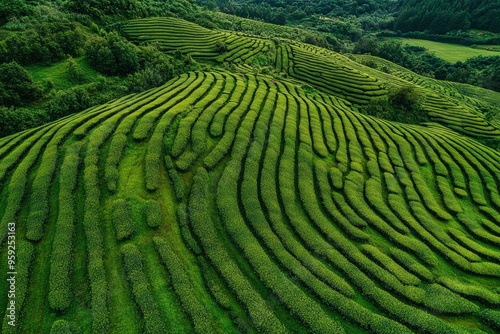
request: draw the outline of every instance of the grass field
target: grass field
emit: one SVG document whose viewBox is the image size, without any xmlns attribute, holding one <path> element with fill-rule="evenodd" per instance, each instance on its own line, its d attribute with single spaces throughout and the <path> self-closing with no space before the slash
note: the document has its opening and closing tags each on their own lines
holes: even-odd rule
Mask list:
<svg viewBox="0 0 500 334">
<path fill-rule="evenodd" d="M 50 66 L 38 66 L 34 65 L 26 67 L 27 70 L 35 81 L 41 83 L 45 83 L 50 80 L 54 85 L 53 87 L 57 90 L 63 90 L 85 83 L 96 81 L 99 76 L 99 73 L 92 69 L 83 56 L 74 60 L 81 77 L 79 78 L 72 77 L 69 70 L 69 63 L 67 59 L 56 63 Z"/>
<path fill-rule="evenodd" d="M 459 61 L 465 61 L 470 58 L 478 56 L 500 56 L 500 51 L 497 46 L 496 51 L 492 51 L 482 48 L 474 48 L 461 45 L 437 42 L 427 40 L 406 38 L 397 38 L 405 44 L 424 47 L 431 53 L 433 53 L 440 58 L 451 63 L 455 63 Z M 496 46 L 487 46 L 493 48 Z"/>
</svg>

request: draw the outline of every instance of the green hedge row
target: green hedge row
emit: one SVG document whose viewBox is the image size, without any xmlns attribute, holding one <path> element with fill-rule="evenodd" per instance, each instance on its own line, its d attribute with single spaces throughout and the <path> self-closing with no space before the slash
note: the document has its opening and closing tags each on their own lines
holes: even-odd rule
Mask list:
<svg viewBox="0 0 500 334">
<path fill-rule="evenodd" d="M 176 215 L 181 231 L 182 236 L 188 247 L 193 253 L 197 255 L 201 255 L 202 253 L 201 249 L 198 243 L 194 238 L 191 232 L 188 217 L 187 207 L 185 203 L 179 203 L 176 211 Z"/>
<path fill-rule="evenodd" d="M 51 327 L 50 334 L 73 334 L 74 332 L 71 327 L 71 324 L 67 321 L 63 319 L 55 320 Z"/>
<path fill-rule="evenodd" d="M 454 195 L 453 191 L 450 187 L 448 180 L 442 176 L 437 175 L 436 178 L 438 188 L 442 196 L 445 206 L 447 209 L 455 214 L 463 211 L 462 208 L 459 203 L 456 199 Z"/>
<path fill-rule="evenodd" d="M 113 201 L 111 207 L 111 216 L 113 224 L 115 228 L 116 237 L 118 241 L 120 241 L 131 238 L 135 234 L 136 228 L 132 215 L 132 210 L 128 201 L 120 198 Z"/>
<path fill-rule="evenodd" d="M 370 178 L 365 181 L 364 195 L 368 203 L 370 204 L 374 211 L 378 212 L 384 220 L 390 224 L 394 230 L 401 234 L 408 235 L 409 231 L 408 229 L 401 221 L 391 210 L 387 205 L 383 199 L 382 195 L 383 193 L 382 188 L 382 184 L 376 179 Z"/>
<path fill-rule="evenodd" d="M 347 258 L 356 263 L 359 268 L 378 280 L 385 288 L 396 292 L 415 302 L 420 302 L 424 292 L 417 288 L 403 286 L 394 276 L 363 256 L 352 243 L 351 241 L 345 238 L 338 233 L 325 218 L 318 207 L 317 201 L 314 201 L 315 196 L 312 189 L 307 188 L 307 184 L 313 184 L 311 175 L 311 154 L 305 150 L 302 144 L 299 149 L 299 176 L 298 180 L 299 186 L 299 194 L 305 209 L 311 220 L 328 238 L 335 242 L 340 252 L 344 254 Z"/>
<path fill-rule="evenodd" d="M 225 125 L 226 120 L 229 115 L 238 107 L 238 102 L 240 98 L 245 95 L 247 90 L 248 86 L 244 81 L 240 80 L 236 80 L 232 91 L 230 96 L 228 97 L 227 104 L 217 111 L 210 124 L 209 130 L 211 137 L 218 137 L 222 136 Z"/>
<path fill-rule="evenodd" d="M 242 120 L 248 122 L 250 117 L 255 120 L 258 108 L 254 109 L 250 108 L 253 103 L 259 105 L 267 94 L 267 92 L 263 94 L 262 90 L 257 91 L 258 86 L 255 78 L 250 77 L 247 83 L 245 93 L 240 96 L 240 100 L 234 106 L 235 109 L 230 113 L 224 125 L 224 133 L 222 138 L 215 147 L 205 159 L 204 163 L 207 168 L 212 168 L 219 163 L 221 159 L 229 153 L 230 149 L 234 152 L 238 152 L 238 147 L 232 147 L 236 136 L 240 131 L 249 132 L 253 127 L 253 123 L 245 126 L 239 122 Z M 216 113 L 216 118 L 220 114 Z"/>
<path fill-rule="evenodd" d="M 29 130 L 25 131 L 14 134 L 7 137 L 0 138 L 0 159 L 2 160 L 11 153 L 19 149 L 20 149 L 19 153 L 24 151 L 26 148 L 31 146 L 31 141 L 28 141 L 29 137 L 33 136 L 38 133 L 38 135 L 44 134 L 41 130 L 36 128 Z M 0 165 L 3 171 L 5 172 L 6 165 L 2 162 Z M 1 175 L 5 174 L 0 174 Z"/>
<path fill-rule="evenodd" d="M 411 176 L 415 186 L 416 191 L 418 192 L 422 199 L 423 204 L 429 209 L 429 211 L 433 212 L 436 217 L 443 220 L 449 220 L 453 217 L 444 210 L 441 207 L 437 202 L 433 194 L 429 188 L 428 183 L 424 179 L 421 174 L 416 172 L 412 172 Z"/>
<path fill-rule="evenodd" d="M 178 99 L 173 99 L 172 96 L 182 95 L 182 97 L 186 96 L 185 92 L 193 83 L 197 79 L 197 75 L 193 73 L 179 75 L 171 85 L 168 93 L 161 96 L 152 105 L 152 109 L 142 117 L 140 119 L 137 123 L 132 135 L 134 140 L 139 141 L 145 140 L 153 132 L 152 129 L 156 124 L 162 114 L 178 101 Z"/>
<path fill-rule="evenodd" d="M 433 166 L 435 172 L 439 175 L 444 176 L 448 176 L 448 170 L 434 150 L 430 145 L 428 141 L 430 136 L 424 136 L 424 133 L 420 132 L 413 132 L 416 138 L 427 154 L 429 158 L 429 160 Z"/>
<path fill-rule="evenodd" d="M 193 184 L 189 201 L 188 211 L 191 224 L 195 233 L 199 239 L 204 250 L 211 262 L 224 279 L 232 291 L 247 309 L 251 319 L 257 330 L 268 333 L 274 333 L 285 332 L 285 327 L 274 314 L 265 301 L 253 288 L 250 283 L 233 260 L 220 239 L 211 218 L 208 206 L 208 186 L 209 176 L 205 169 L 199 167 L 193 179 Z"/>
<path fill-rule="evenodd" d="M 422 279 L 426 281 L 432 281 L 434 276 L 430 270 L 426 267 L 413 258 L 411 255 L 400 249 L 393 246 L 390 250 L 390 254 L 394 259 L 394 260 L 409 271 Z"/>
<path fill-rule="evenodd" d="M 477 285 L 473 285 L 461 282 L 455 279 L 443 276 L 440 276 L 436 281 L 441 284 L 450 290 L 474 300 L 477 300 L 488 305 L 500 306 L 500 296 L 499 294 L 489 290 L 488 288 Z"/>
<path fill-rule="evenodd" d="M 489 327 L 496 330 L 500 330 L 500 311 L 496 310 L 489 309 L 485 309 L 480 312 L 480 317 L 482 322 L 486 324 Z"/>
<path fill-rule="evenodd" d="M 362 242 L 366 242 L 369 240 L 369 236 L 364 232 L 361 229 L 367 226 L 366 222 L 359 217 L 345 202 L 343 196 L 339 193 L 333 193 L 333 196 L 336 198 L 337 206 L 332 199 L 332 195 L 330 187 L 328 187 L 328 178 L 326 166 L 321 160 L 317 160 L 315 164 L 315 177 L 319 192 L 319 197 L 329 218 L 331 218 L 351 239 Z"/>
<path fill-rule="evenodd" d="M 73 261 L 73 241 L 75 226 L 75 208 L 74 193 L 77 183 L 80 160 L 79 156 L 81 148 L 81 144 L 77 143 L 68 148 L 60 169 L 59 182 L 60 186 L 59 197 L 59 207 L 58 216 L 55 224 L 56 230 L 52 247 L 52 254 L 50 260 L 49 289 L 48 299 L 51 308 L 57 311 L 63 311 L 69 308 L 72 300 L 71 283 L 71 273 Z"/>
<path fill-rule="evenodd" d="M 381 171 L 386 172 L 393 174 L 395 173 L 394 169 L 390 161 L 388 156 L 385 152 L 381 151 L 379 152 L 378 153 L 378 160 L 381 170 Z"/>
<path fill-rule="evenodd" d="M 74 117 L 67 122 L 61 122 L 62 126 L 57 131 L 54 135 L 44 151 L 39 168 L 34 179 L 30 196 L 30 210 L 26 221 L 27 229 L 26 234 L 28 239 L 36 241 L 40 240 L 43 235 L 43 226 L 46 222 L 49 210 L 49 192 L 52 182 L 58 161 L 58 150 L 60 145 L 71 133 L 79 124 L 87 120 L 87 117 Z"/>
<path fill-rule="evenodd" d="M 449 228 L 448 232 L 452 237 L 467 248 L 480 256 L 496 262 L 500 262 L 500 254 L 499 252 L 483 246 L 471 239 L 466 234 L 459 230 L 453 228 Z"/>
<path fill-rule="evenodd" d="M 2 210 L 3 214 L 1 218 L 1 226 L 5 226 L 9 223 L 16 220 L 16 216 L 21 206 L 23 197 L 24 197 L 27 185 L 29 172 L 36 162 L 49 141 L 61 126 L 59 123 L 41 133 L 43 134 L 37 139 L 33 138 L 37 142 L 26 141 L 30 144 L 22 145 L 3 160 L 2 159 L 3 173 L 13 167 L 13 164 L 19 163 L 13 172 L 11 179 L 7 187 L 8 191 L 8 195 L 6 203 L 6 207 Z M 7 235 L 7 228 L 0 229 L 0 245 L 4 242 Z M 21 155 L 26 153 L 26 156 L 20 161 Z M 4 176 L 0 174 L 0 181 Z M 8 158 L 12 155 L 11 159 Z"/>
<path fill-rule="evenodd" d="M 397 180 L 393 174 L 386 172 L 383 173 L 384 177 L 385 185 L 388 192 L 391 193 L 398 195 L 398 196 L 402 194 L 401 189 Z"/>
<path fill-rule="evenodd" d="M 163 263 L 170 274 L 171 280 L 176 293 L 180 300 L 184 309 L 190 316 L 194 324 L 194 329 L 196 333 L 211 333 L 215 332 L 215 326 L 207 310 L 203 304 L 198 298 L 195 292 L 195 288 L 177 256 L 164 239 L 157 237 L 153 239 L 157 251 L 159 253 Z"/>
<path fill-rule="evenodd" d="M 291 188 L 286 191 L 280 188 L 283 199 L 283 205 L 285 210 L 290 218 L 292 225 L 305 243 L 315 251 L 321 257 L 326 259 L 332 264 L 340 269 L 357 288 L 361 290 L 362 294 L 374 302 L 383 310 L 400 322 L 407 325 L 412 328 L 417 328 L 426 333 L 452 333 L 456 332 L 453 328 L 441 320 L 425 312 L 401 302 L 386 291 L 377 287 L 359 268 L 365 268 L 363 262 L 350 263 L 343 255 L 332 248 L 332 245 L 338 246 L 342 246 L 343 251 L 354 252 L 355 260 L 360 261 L 357 249 L 350 246 L 341 238 L 339 234 L 332 231 L 328 233 L 330 243 L 326 243 L 322 238 L 318 238 L 318 234 L 309 227 L 306 223 L 300 221 L 300 217 L 294 204 L 296 196 L 293 185 L 289 185 L 289 177 L 291 171 L 288 166 L 288 171 L 285 169 L 281 169 L 279 174 L 280 184 L 283 183 L 283 187 Z M 293 157 L 294 148 L 285 146 L 284 156 L 280 159 L 283 166 L 283 159 L 289 159 L 289 154 Z M 384 328 L 382 325 L 378 327 L 383 332 Z M 423 297 L 421 292 L 419 297 Z M 370 267 L 369 271 L 374 269 Z"/>
<path fill-rule="evenodd" d="M 242 200 L 246 215 L 254 230 L 265 243 L 273 253 L 275 258 L 289 271 L 302 281 L 304 285 L 314 290 L 317 294 L 321 296 L 321 291 L 327 288 L 326 284 L 347 296 L 353 296 L 354 292 L 350 286 L 341 278 L 332 272 L 326 267 L 309 256 L 305 250 L 294 247 L 295 252 L 287 250 L 284 246 L 289 241 L 281 241 L 286 237 L 291 237 L 288 235 L 284 236 L 280 234 L 281 230 L 273 231 L 262 211 L 263 209 L 259 201 L 258 186 L 255 181 L 258 177 L 259 169 L 259 158 L 262 151 L 263 147 L 259 145 L 251 145 L 245 165 L 245 172 L 241 190 L 242 194 Z M 262 179 L 267 187 L 274 187 L 272 179 Z M 315 275 L 325 283 L 319 282 Z M 275 220 L 274 224 L 279 223 Z"/>
<path fill-rule="evenodd" d="M 12 326 L 7 323 L 11 320 L 6 316 L 9 314 L 9 310 L 5 311 L 3 319 L 1 332 L 7 334 L 15 334 L 19 333 L 19 329 L 25 320 L 19 316 L 22 312 L 27 295 L 30 291 L 28 285 L 30 281 L 30 278 L 33 274 L 32 264 L 35 256 L 35 249 L 32 243 L 28 241 L 20 239 L 16 237 L 16 272 L 17 272 L 15 284 L 15 294 L 16 326 Z M 7 297 L 7 293 L 5 290 L 5 294 Z"/>
<path fill-rule="evenodd" d="M 91 292 L 91 303 L 92 331 L 94 334 L 101 333 L 107 333 L 109 328 L 108 291 L 108 285 L 105 272 L 103 259 L 104 255 L 103 248 L 104 242 L 101 229 L 102 223 L 102 216 L 100 210 L 100 198 L 101 196 L 99 188 L 98 165 L 100 153 L 100 148 L 113 132 L 117 124 L 116 120 L 111 119 L 103 123 L 90 134 L 84 161 L 84 175 L 83 175 L 85 195 L 84 212 L 83 224 L 87 243 L 88 255 L 88 261 L 87 266 Z"/>
<path fill-rule="evenodd" d="M 315 105 L 319 111 L 320 123 L 323 128 L 323 133 L 325 137 L 325 143 L 329 153 L 334 153 L 336 149 L 337 145 L 336 137 L 333 131 L 333 124 L 334 120 L 332 114 L 333 112 L 331 108 L 327 108 L 323 103 L 315 103 Z"/>
<path fill-rule="evenodd" d="M 196 95 L 197 99 L 185 110 L 182 118 L 180 121 L 178 129 L 173 144 L 171 152 L 170 152 L 173 157 L 178 157 L 186 150 L 192 136 L 192 130 L 194 125 L 205 111 L 208 105 L 218 98 L 218 94 L 222 88 L 222 80 L 215 80 L 214 75 L 208 73 L 203 83 L 204 89 L 202 93 Z M 206 129 L 204 129 L 205 133 Z M 200 153 L 202 152 L 196 151 Z"/>
<path fill-rule="evenodd" d="M 473 314 L 480 311 L 478 306 L 440 285 L 435 283 L 429 285 L 426 290 L 426 296 L 424 300 L 424 306 L 438 314 L 453 314 L 458 315 Z"/>
<path fill-rule="evenodd" d="M 30 208 L 26 223 L 27 228 L 26 235 L 29 240 L 37 241 L 41 239 L 43 235 L 43 227 L 47 219 L 49 211 L 49 192 L 58 160 L 58 143 L 51 143 L 45 150 L 38 170 L 34 179 L 30 196 L 29 206 Z"/>
<path fill-rule="evenodd" d="M 363 191 L 356 184 L 349 179 L 347 183 L 349 185 L 344 188 L 347 199 L 353 209 L 372 226 L 380 233 L 396 244 L 404 249 L 410 250 L 423 260 L 430 263 L 434 263 L 436 260 L 432 252 L 429 248 L 424 245 L 420 240 L 401 234 L 395 230 L 386 222 L 373 212 L 363 199 L 360 199 L 359 194 Z"/>
<path fill-rule="evenodd" d="M 267 210 L 270 223 L 279 240 L 292 255 L 306 268 L 313 274 L 334 289 L 347 296 L 351 296 L 355 293 L 350 286 L 340 277 L 333 272 L 320 261 L 317 260 L 290 232 L 283 223 L 281 214 L 280 201 L 278 197 L 275 178 L 276 178 L 275 172 L 278 159 L 276 149 L 279 149 L 279 141 L 268 142 L 269 146 L 266 150 L 263 166 L 261 170 L 262 176 L 260 183 L 260 192 L 262 200 Z M 249 152 L 249 157 L 254 159 L 250 162 L 246 162 L 256 165 L 258 161 L 258 154 L 261 147 L 253 146 Z M 256 214 L 257 209 L 253 210 L 249 209 L 247 215 Z M 252 176 L 246 179 L 247 184 L 251 182 Z M 243 200 L 247 199 L 246 191 L 242 191 L 244 195 Z M 280 132 L 273 127 L 271 131 Z M 254 230 L 260 231 L 259 227 Z M 255 170 L 259 166 L 254 166 Z M 280 117 L 276 114 L 275 117 Z M 258 209 L 263 211 L 263 208 Z M 245 168 L 248 168 L 246 164 Z"/>
<path fill-rule="evenodd" d="M 130 243 L 122 246 L 121 249 L 121 253 L 124 267 L 127 278 L 131 286 L 131 290 L 135 300 L 142 314 L 144 323 L 144 329 L 145 333 L 158 334 L 166 333 L 167 329 L 159 307 L 152 290 L 151 285 L 145 273 L 144 262 L 142 254 L 135 245 Z"/>
<path fill-rule="evenodd" d="M 317 333 L 342 333 L 344 332 L 341 326 L 327 315 L 315 301 L 308 296 L 285 275 L 269 257 L 267 253 L 259 245 L 259 243 L 248 229 L 238 208 L 238 192 L 237 194 L 239 170 L 241 169 L 240 162 L 236 160 L 232 160 L 226 168 L 218 183 L 217 194 L 217 204 L 222 220 L 225 225 L 226 229 L 241 250 L 263 282 L 278 298 L 287 308 L 313 331 Z"/>
<path fill-rule="evenodd" d="M 191 131 L 191 141 L 192 149 L 195 153 L 200 154 L 204 153 L 207 145 L 206 140 L 208 130 L 211 121 L 215 115 L 227 102 L 231 95 L 232 94 L 224 94 L 232 87 L 234 87 L 234 77 L 228 75 L 223 77 L 219 73 L 214 73 L 213 75 L 217 85 L 216 94 L 214 93 L 215 99 L 211 100 L 204 109 L 203 111 L 194 124 Z"/>
<path fill-rule="evenodd" d="M 176 168 L 183 172 L 188 172 L 195 163 L 200 155 L 200 154 L 193 151 L 184 151 L 181 155 L 176 162 Z"/>
<path fill-rule="evenodd" d="M 162 213 L 160 203 L 154 200 L 149 200 L 151 201 L 147 201 L 144 207 L 144 214 L 146 221 L 147 225 L 152 228 L 157 228 L 161 225 L 162 221 Z"/>
<path fill-rule="evenodd" d="M 123 104 L 122 108 L 126 112 L 133 111 L 131 114 L 127 115 L 124 119 L 118 126 L 111 139 L 111 141 L 107 155 L 104 173 L 108 188 L 109 191 L 113 193 L 117 190 L 119 175 L 118 166 L 123 156 L 124 151 L 128 142 L 128 136 L 132 129 L 137 119 L 143 115 L 147 111 L 154 109 L 155 105 L 154 101 L 156 101 L 161 94 L 164 93 L 166 87 L 171 87 L 171 85 L 165 85 L 165 86 L 140 94 L 136 95 L 133 100 Z"/>
<path fill-rule="evenodd" d="M 387 255 L 383 253 L 380 249 L 374 246 L 370 245 L 363 245 L 362 248 L 363 252 L 399 279 L 403 284 L 408 285 L 418 286 L 421 282 L 416 276 L 410 273 L 393 260 Z"/>
<path fill-rule="evenodd" d="M 182 92 L 175 95 L 175 99 L 171 98 L 167 103 L 169 112 L 165 112 L 161 117 L 157 123 L 149 143 L 145 161 L 145 172 L 146 188 L 150 191 L 156 191 L 160 184 L 160 177 L 161 159 L 163 147 L 164 136 L 168 128 L 174 122 L 176 115 L 184 115 L 187 111 L 189 115 L 193 105 L 213 86 L 213 81 L 203 73 L 200 74 L 196 73 L 190 75 L 196 77 L 196 80 L 190 83 Z M 174 147 L 176 147 L 177 138 L 182 138 L 178 130 Z M 189 137 L 189 132 L 185 137 Z"/>
<path fill-rule="evenodd" d="M 425 239 L 429 244 L 440 252 L 441 254 L 460 267 L 469 268 L 469 262 L 477 262 L 481 260 L 476 254 L 464 248 L 451 239 L 444 229 L 440 228 L 436 223 L 433 223 L 433 219 L 425 209 L 421 203 L 411 201 L 410 205 L 412 212 L 422 227 L 430 233 L 432 237 Z"/>
<path fill-rule="evenodd" d="M 404 192 L 408 201 L 414 201 L 421 202 L 420 197 L 416 190 L 415 189 L 413 182 L 410 176 L 407 171 L 403 168 L 396 168 L 395 172 L 398 179 L 403 186 Z"/>
</svg>

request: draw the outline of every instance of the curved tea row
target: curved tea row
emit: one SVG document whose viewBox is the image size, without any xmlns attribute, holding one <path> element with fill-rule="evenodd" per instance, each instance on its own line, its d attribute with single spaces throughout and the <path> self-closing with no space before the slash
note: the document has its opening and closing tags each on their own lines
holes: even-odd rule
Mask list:
<svg viewBox="0 0 500 334">
<path fill-rule="evenodd" d="M 221 333 L 253 332 L 378 333 L 493 333 L 500 324 L 500 295 L 497 284 L 500 277 L 500 154 L 444 128 L 427 128 L 390 123 L 356 113 L 342 100 L 322 95 L 313 100 L 296 84 L 248 75 L 202 72 L 185 74 L 156 89 L 126 97 L 6 139 L 0 143 L 1 253 L 7 254 L 7 223 L 17 222 L 16 301 L 20 332 L 61 331 L 102 333 L 123 331 Z M 13 332 L 5 319 L 1 332 Z"/>
<path fill-rule="evenodd" d="M 481 110 L 488 107 L 488 103 L 498 98 L 495 93 L 484 90 L 480 95 L 481 99 L 488 97 L 487 103 L 479 101 L 476 92 L 463 85 L 447 83 L 423 77 L 392 63 L 375 57 L 363 56 L 358 57 L 375 61 L 391 73 L 386 73 L 364 66 L 330 50 L 290 40 L 264 39 L 240 33 L 210 30 L 189 22 L 174 18 L 150 18 L 129 21 L 124 30 L 128 37 L 137 42 L 158 42 L 166 52 L 180 51 L 202 60 L 214 60 L 221 63 L 235 63 L 244 68 L 256 57 L 264 54 L 272 57 L 276 71 L 284 73 L 324 92 L 355 104 L 364 105 L 376 98 L 386 96 L 390 87 L 413 86 L 422 97 L 422 107 L 429 115 L 431 120 L 463 134 L 476 138 L 500 139 L 500 129 L 498 125 L 489 123 Z"/>
</svg>

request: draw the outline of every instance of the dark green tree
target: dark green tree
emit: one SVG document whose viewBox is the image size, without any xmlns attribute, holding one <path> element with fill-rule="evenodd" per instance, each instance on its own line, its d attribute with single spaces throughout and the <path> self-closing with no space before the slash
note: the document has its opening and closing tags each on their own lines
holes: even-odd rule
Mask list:
<svg viewBox="0 0 500 334">
<path fill-rule="evenodd" d="M 115 32 L 111 32 L 102 37 L 95 37 L 88 43 L 86 54 L 92 67 L 103 74 L 114 75 L 125 75 L 135 72 L 139 67 L 138 48 Z"/>
<path fill-rule="evenodd" d="M 21 66 L 15 62 L 0 64 L 0 105 L 9 106 L 19 106 L 39 99 L 42 95 L 42 91 L 41 86 L 34 82 L 30 74 Z"/>
</svg>

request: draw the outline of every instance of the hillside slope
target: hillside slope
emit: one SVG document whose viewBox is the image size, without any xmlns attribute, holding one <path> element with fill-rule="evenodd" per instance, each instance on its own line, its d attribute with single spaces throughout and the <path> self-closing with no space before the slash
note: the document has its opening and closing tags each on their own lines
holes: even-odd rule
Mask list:
<svg viewBox="0 0 500 334">
<path fill-rule="evenodd" d="M 422 108 L 429 116 L 431 120 L 459 132 L 475 138 L 484 138 L 498 140 L 500 136 L 500 126 L 492 124 L 486 120 L 481 107 L 489 108 L 490 101 L 481 102 L 468 98 L 465 90 L 461 95 L 446 82 L 432 81 L 432 85 L 426 84 L 432 80 L 414 80 L 396 73 L 390 74 L 364 66 L 340 54 L 323 48 L 285 39 L 268 39 L 224 31 L 210 30 L 189 22 L 173 18 L 151 18 L 147 19 L 130 20 L 124 31 L 134 42 L 158 42 L 165 52 L 183 52 L 201 60 L 210 61 L 220 64 L 238 64 L 244 73 L 253 69 L 248 66 L 263 63 L 275 71 L 309 85 L 321 91 L 357 105 L 365 105 L 378 98 L 386 97 L 390 89 L 407 86 L 415 90 L 420 97 Z M 401 67 L 400 72 L 411 73 L 413 77 L 423 78 Z M 495 100 L 499 99 L 500 94 L 491 92 Z M 456 94 L 467 97 L 462 99 L 455 97 Z M 390 67 L 399 67 L 391 63 Z"/>
<path fill-rule="evenodd" d="M 2 260 L 7 256 L 7 223 L 16 222 L 17 261 L 16 300 L 19 332 L 61 332 L 63 328 L 75 333 L 165 333 L 311 332 L 320 333 L 494 333 L 500 324 L 500 194 L 500 153 L 443 127 L 424 127 L 383 121 L 356 113 L 349 102 L 324 94 L 308 95 L 296 82 L 258 75 L 219 72 L 194 72 L 175 78 L 157 89 L 126 97 L 47 125 L 0 140 L 0 237 Z M 7 309 L 7 295 L 0 295 L 0 307 Z M 2 333 L 14 332 L 4 319 Z M 1 261 L 0 270 L 7 272 L 6 261 Z M 8 290 L 4 280 L 1 291 Z"/>
</svg>

